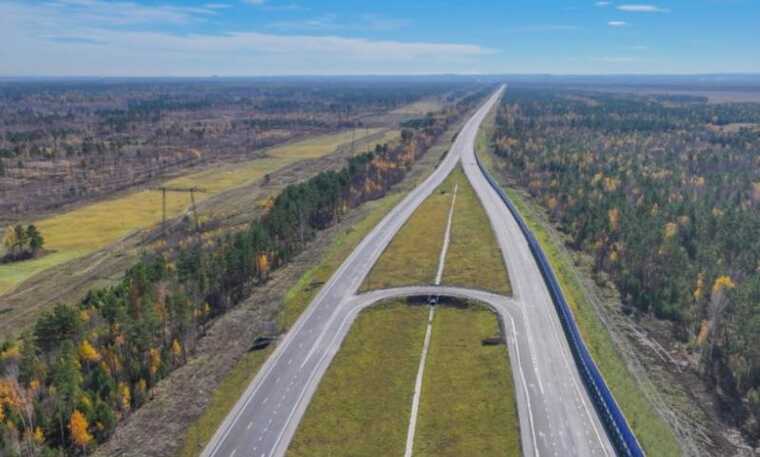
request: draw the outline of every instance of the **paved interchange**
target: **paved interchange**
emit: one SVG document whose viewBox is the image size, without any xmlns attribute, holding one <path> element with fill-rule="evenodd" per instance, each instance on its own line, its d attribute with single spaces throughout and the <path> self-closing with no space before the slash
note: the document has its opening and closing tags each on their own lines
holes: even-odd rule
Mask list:
<svg viewBox="0 0 760 457">
<path fill-rule="evenodd" d="M 378 301 L 407 296 L 448 296 L 479 301 L 489 306 L 499 315 L 507 340 L 515 383 L 523 453 L 527 456 L 615 456 L 614 451 L 581 380 L 542 276 L 513 216 L 484 177 L 475 160 L 474 143 L 480 124 L 502 94 L 502 87 L 465 124 L 448 154 L 435 171 L 392 210 L 365 238 L 323 287 L 259 372 L 202 453 L 202 457 L 232 457 L 236 456 L 277 457 L 285 455 L 289 443 L 321 379 L 359 312 Z M 448 175 L 460 161 L 492 224 L 508 270 L 513 290 L 512 298 L 477 290 L 440 286 L 426 286 L 379 290 L 357 295 L 359 287 L 392 238 L 414 211 Z"/>
</svg>

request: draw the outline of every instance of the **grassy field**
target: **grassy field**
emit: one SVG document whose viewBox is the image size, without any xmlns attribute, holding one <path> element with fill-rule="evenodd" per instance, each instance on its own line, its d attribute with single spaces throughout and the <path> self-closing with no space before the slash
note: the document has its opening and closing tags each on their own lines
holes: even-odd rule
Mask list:
<svg viewBox="0 0 760 457">
<path fill-rule="evenodd" d="M 442 281 L 443 284 L 483 289 L 507 295 L 511 293 L 507 270 L 489 220 L 475 192 L 461 169 L 456 168 L 450 178 L 459 186 L 453 216 L 449 248 L 447 254 Z"/>
<path fill-rule="evenodd" d="M 428 308 L 421 306 L 409 306 L 403 303 L 390 303 L 372 308 L 361 313 L 322 380 L 301 422 L 287 453 L 288 457 L 317 457 L 340 456 L 367 457 L 403 455 L 415 379 L 426 327 Z"/>
<path fill-rule="evenodd" d="M 408 105 L 403 106 L 393 111 L 392 114 L 411 115 L 424 115 L 428 113 L 440 111 L 444 106 L 436 100 L 422 100 Z"/>
<path fill-rule="evenodd" d="M 213 435 L 218 427 L 243 393 L 273 350 L 273 345 L 264 350 L 248 352 L 227 375 L 213 395 L 207 407 L 199 419 L 186 430 L 182 447 L 176 455 L 180 457 L 195 457 L 199 455 L 203 448 Z"/>
<path fill-rule="evenodd" d="M 153 226 L 161 221 L 161 192 L 144 190 L 84 206 L 80 208 L 35 222 L 46 240 L 46 249 L 56 251 L 54 254 L 28 261 L 0 266 L 0 295 L 36 273 L 75 258 L 101 249 L 135 231 Z M 316 158 L 332 153 L 339 146 L 351 141 L 353 135 L 356 141 L 379 132 L 379 128 L 321 136 L 268 150 L 268 157 L 233 165 L 215 168 L 166 181 L 167 186 L 196 186 L 205 188 L 210 192 L 196 195 L 197 201 L 201 201 L 217 193 L 261 179 L 265 175 L 297 161 Z M 190 204 L 188 194 L 168 193 L 167 198 L 167 217 L 174 217 L 182 213 Z M 388 132 L 382 141 L 398 136 L 398 132 Z"/>
<path fill-rule="evenodd" d="M 521 456 L 519 426 L 512 378 L 506 346 L 482 346 L 482 339 L 499 335 L 499 327 L 496 315 L 480 305 L 471 305 L 466 308 L 439 307 L 436 311 L 423 386 L 413 454 L 418 457 L 494 456 L 515 457 Z"/>
<path fill-rule="evenodd" d="M 455 180 L 450 176 L 421 204 L 395 236 L 371 271 L 361 288 L 363 290 L 369 290 L 420 284 L 429 284 L 434 282 L 448 217 Z"/>
</svg>

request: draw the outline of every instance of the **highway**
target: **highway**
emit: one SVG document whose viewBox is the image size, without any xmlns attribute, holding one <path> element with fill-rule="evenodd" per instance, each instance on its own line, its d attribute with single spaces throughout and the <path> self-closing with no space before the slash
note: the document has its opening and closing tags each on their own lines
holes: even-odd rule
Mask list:
<svg viewBox="0 0 760 457">
<path fill-rule="evenodd" d="M 483 302 L 499 314 L 507 339 L 516 389 L 524 456 L 615 456 L 614 451 L 584 388 L 541 274 L 512 215 L 483 176 L 475 161 L 473 146 L 479 125 L 504 91 L 503 87 L 491 96 L 463 127 L 447 156 L 427 179 L 410 193 L 372 230 L 326 283 L 296 323 L 282 340 L 203 451 L 202 457 L 277 457 L 285 455 L 289 443 L 322 377 L 359 312 L 377 301 L 398 297 L 437 295 L 470 299 Z M 428 286 L 382 290 L 356 295 L 360 285 L 393 237 L 413 212 L 461 161 L 492 223 L 510 275 L 514 296 L 510 298 L 475 290 L 437 286 Z"/>
</svg>

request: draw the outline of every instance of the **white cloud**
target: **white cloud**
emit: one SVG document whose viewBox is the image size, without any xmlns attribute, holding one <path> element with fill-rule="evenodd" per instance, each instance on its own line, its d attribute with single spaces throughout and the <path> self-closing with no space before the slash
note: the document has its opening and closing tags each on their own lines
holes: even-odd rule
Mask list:
<svg viewBox="0 0 760 457">
<path fill-rule="evenodd" d="M 54 0 L 35 8 L 44 16 L 53 16 L 57 14 L 64 14 L 83 23 L 119 26 L 154 23 L 166 23 L 183 24 L 200 21 L 218 13 L 213 8 L 207 7 L 182 7 L 167 5 L 149 6 L 127 1 L 119 1 L 111 2 L 103 0 Z M 11 7 L 15 6 L 29 10 L 34 9 L 34 5 L 25 5 L 21 3 L 7 2 Z"/>
<path fill-rule="evenodd" d="M 612 3 L 609 1 L 598 1 L 594 4 L 598 7 L 605 7 L 610 5 Z"/>
<path fill-rule="evenodd" d="M 242 31 L 219 34 L 193 33 L 179 34 L 160 31 L 160 27 L 113 27 L 112 23 L 122 21 L 121 14 L 101 17 L 98 22 L 90 22 L 84 12 L 72 13 L 68 6 L 0 1 L 0 42 L 15 44 L 4 48 L 0 62 L 0 75 L 45 75 L 150 76 L 169 75 L 182 76 L 233 75 L 411 73 L 462 71 L 472 68 L 484 57 L 500 51 L 473 44 L 416 41 L 408 42 L 347 37 L 331 34 L 327 36 L 310 34 L 287 35 Z M 160 9 L 161 14 L 142 13 L 151 21 L 174 22 L 179 19 Z M 182 20 L 191 21 L 209 14 L 205 12 L 182 11 Z M 66 0 L 92 4 L 100 8 L 101 0 Z"/>
<path fill-rule="evenodd" d="M 624 27 L 628 26 L 628 23 L 624 21 L 619 21 L 615 20 L 617 21 L 610 21 L 608 22 L 608 26 L 617 28 Z"/>
<path fill-rule="evenodd" d="M 350 20 L 346 19 L 340 19 L 336 14 L 325 14 L 308 19 L 288 21 L 281 21 L 270 24 L 269 27 L 280 30 L 299 31 L 336 31 L 340 30 L 349 31 L 361 30 L 382 31 L 396 30 L 404 28 L 411 24 L 409 20 L 390 18 L 378 15 L 368 14 L 363 14 L 358 17 Z"/>
<path fill-rule="evenodd" d="M 661 8 L 657 6 L 649 4 L 625 4 L 623 5 L 617 6 L 617 10 L 628 12 L 653 13 L 665 13 L 670 11 L 669 9 Z"/>
</svg>

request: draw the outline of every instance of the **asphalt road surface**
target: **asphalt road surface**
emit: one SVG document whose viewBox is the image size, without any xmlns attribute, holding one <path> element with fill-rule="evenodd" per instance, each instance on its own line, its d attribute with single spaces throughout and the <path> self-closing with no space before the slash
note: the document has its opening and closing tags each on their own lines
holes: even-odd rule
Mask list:
<svg viewBox="0 0 760 457">
<path fill-rule="evenodd" d="M 396 297 L 437 295 L 471 299 L 483 302 L 499 314 L 507 339 L 516 391 L 524 456 L 614 456 L 615 454 L 582 383 L 542 277 L 525 241 L 510 212 L 487 182 L 475 163 L 473 147 L 479 125 L 504 91 L 501 87 L 466 123 L 446 157 L 432 174 L 389 213 L 359 245 L 323 287 L 259 372 L 202 453 L 202 457 L 283 457 L 318 384 L 359 312 L 377 301 Z M 422 201 L 443 181 L 460 160 L 493 225 L 509 271 L 514 297 L 510 298 L 475 290 L 437 286 L 429 286 L 382 290 L 356 295 L 361 284 L 392 238 Z"/>
</svg>

